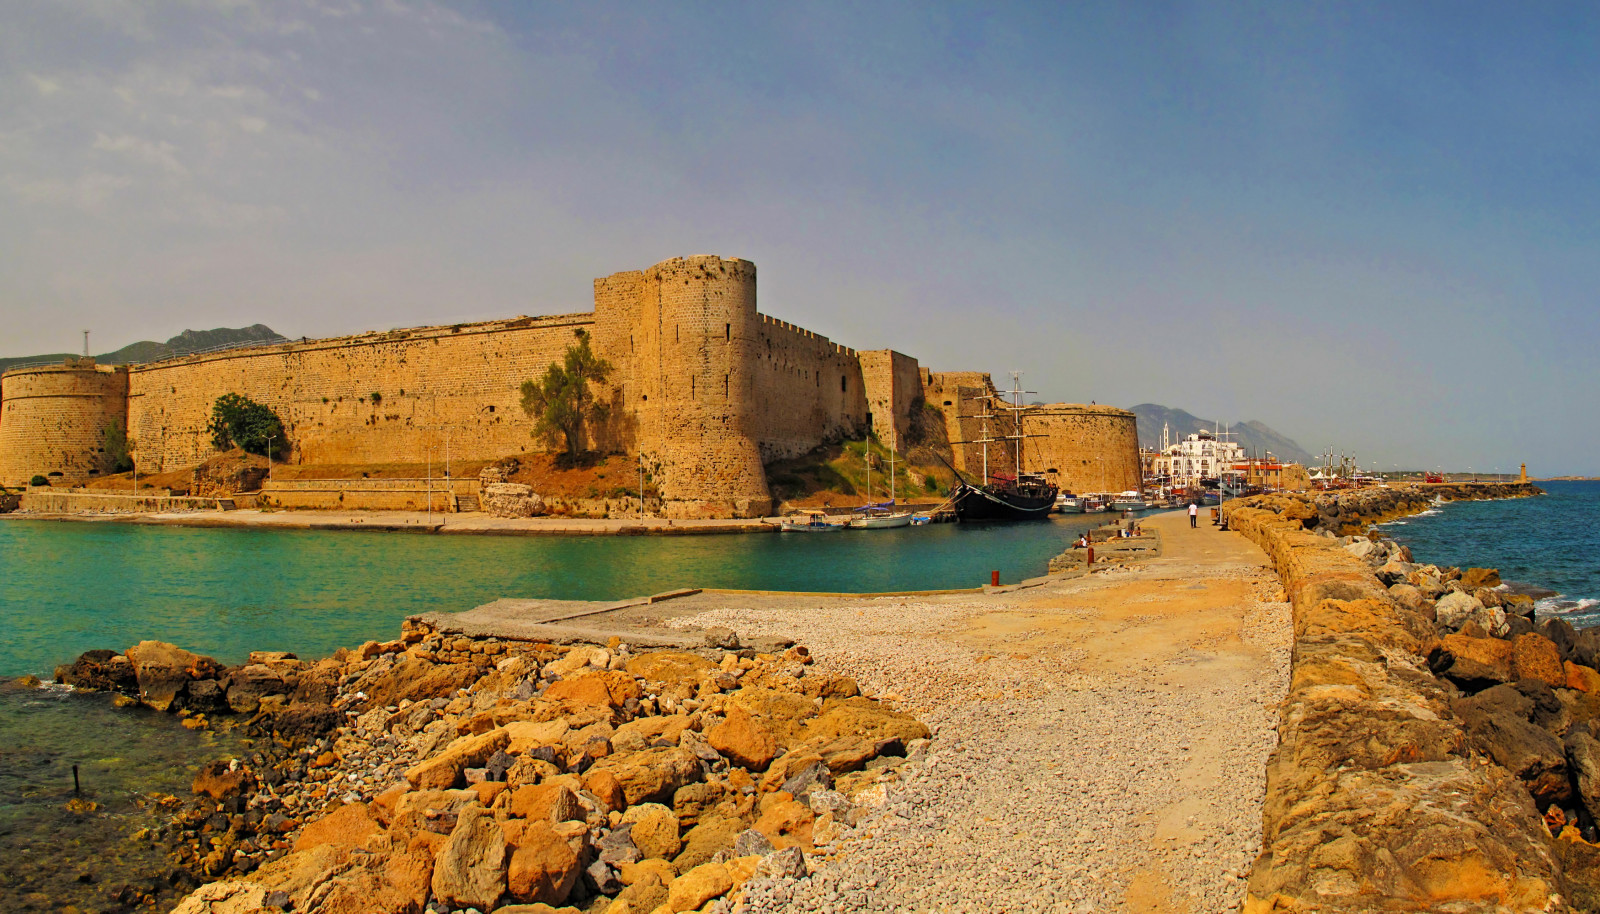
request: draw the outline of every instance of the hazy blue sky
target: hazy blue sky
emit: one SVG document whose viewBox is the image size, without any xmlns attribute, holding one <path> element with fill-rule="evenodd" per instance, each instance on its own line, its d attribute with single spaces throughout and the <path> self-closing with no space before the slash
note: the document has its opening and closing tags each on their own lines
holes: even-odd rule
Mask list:
<svg viewBox="0 0 1600 914">
<path fill-rule="evenodd" d="M 445 4 L 391 2 L 0 2 L 0 355 L 75 349 L 88 326 L 99 350 L 194 329 L 262 322 L 296 338 L 509 315 L 589 310 L 592 278 L 683 254 L 714 253 L 757 262 L 762 310 L 859 348 L 896 347 L 934 368 L 1021 371 L 1043 400 L 1161 403 L 1224 419 L 1260 418 L 1315 452 L 1331 444 L 1372 462 L 1600 473 L 1600 359 L 1600 7 L 1590 3 L 837 4 Z"/>
</svg>

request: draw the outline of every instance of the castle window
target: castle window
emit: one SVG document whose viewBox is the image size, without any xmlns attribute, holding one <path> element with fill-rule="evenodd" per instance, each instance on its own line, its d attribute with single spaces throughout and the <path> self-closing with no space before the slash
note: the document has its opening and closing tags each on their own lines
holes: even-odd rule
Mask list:
<svg viewBox="0 0 1600 914">
<path fill-rule="evenodd" d="M 847 376 L 841 376 L 841 392 L 845 392 L 847 389 Z"/>
<path fill-rule="evenodd" d="M 675 325 L 674 332 L 675 338 L 675 342 L 680 342 L 679 325 Z"/>
<path fill-rule="evenodd" d="M 731 341 L 731 323 L 725 323 L 725 339 Z"/>
<path fill-rule="evenodd" d="M 952 401 L 943 401 L 943 405 L 947 407 L 952 406 Z"/>
<path fill-rule="evenodd" d="M 496 409 L 495 405 L 487 405 L 487 411 L 492 414 Z"/>
<path fill-rule="evenodd" d="M 695 396 L 696 381 L 695 377 L 691 376 L 691 398 Z"/>
<path fill-rule="evenodd" d="M 725 373 L 724 380 L 724 394 L 727 399 L 730 395 L 730 376 Z"/>
</svg>

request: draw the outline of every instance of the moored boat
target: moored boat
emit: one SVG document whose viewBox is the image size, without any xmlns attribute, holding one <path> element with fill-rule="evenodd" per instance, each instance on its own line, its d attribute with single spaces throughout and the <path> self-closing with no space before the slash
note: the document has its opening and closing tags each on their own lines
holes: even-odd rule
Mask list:
<svg viewBox="0 0 1600 914">
<path fill-rule="evenodd" d="M 912 524 L 912 514 L 908 512 L 894 512 L 890 510 L 891 502 L 883 505 L 869 505 L 857 510 L 859 515 L 849 521 L 848 526 L 854 529 L 884 529 L 908 526 Z"/>
<path fill-rule="evenodd" d="M 1079 496 L 1066 492 L 1062 492 L 1057 495 L 1055 509 L 1057 513 L 1082 513 L 1082 504 Z"/>
<path fill-rule="evenodd" d="M 1110 504 L 1110 509 L 1117 512 L 1126 511 L 1138 511 L 1147 510 L 1150 506 L 1138 492 L 1126 491 L 1113 498 Z"/>
<path fill-rule="evenodd" d="M 1042 476 L 1023 474 L 1016 478 L 994 477 L 996 481 L 982 487 L 960 482 L 952 498 L 958 518 L 963 521 L 996 520 L 1031 520 L 1047 518 L 1055 506 L 1057 487 L 1045 480 Z"/>
</svg>

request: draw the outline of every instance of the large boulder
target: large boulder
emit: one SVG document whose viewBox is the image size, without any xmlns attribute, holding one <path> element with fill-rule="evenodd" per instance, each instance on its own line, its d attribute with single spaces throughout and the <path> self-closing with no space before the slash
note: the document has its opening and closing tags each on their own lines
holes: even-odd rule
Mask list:
<svg viewBox="0 0 1600 914">
<path fill-rule="evenodd" d="M 218 759 L 203 765 L 192 782 L 192 790 L 194 794 L 208 796 L 214 800 L 220 801 L 246 793 L 254 783 L 254 778 L 248 769 L 241 765 L 236 760 Z"/>
<path fill-rule="evenodd" d="M 54 677 L 56 681 L 78 688 L 121 692 L 131 694 L 137 693 L 137 677 L 132 663 L 123 655 L 111 650 L 91 650 L 80 655 L 73 664 L 57 666 Z"/>
<path fill-rule="evenodd" d="M 1473 591 L 1479 588 L 1494 588 L 1500 586 L 1501 579 L 1497 569 L 1479 568 L 1467 568 L 1462 571 L 1460 581 L 1463 588 L 1469 591 Z"/>
<path fill-rule="evenodd" d="M 1497 684 L 1514 681 L 1514 649 L 1512 643 L 1494 638 L 1479 638 L 1456 634 L 1446 635 L 1429 655 L 1430 668 L 1438 675 L 1445 676 L 1463 688 L 1470 690 L 1481 690 Z"/>
<path fill-rule="evenodd" d="M 763 771 L 777 754 L 777 743 L 771 732 L 759 722 L 744 708 L 736 704 L 728 707 L 725 719 L 706 734 L 708 743 L 721 754 L 737 764 L 752 771 Z"/>
<path fill-rule="evenodd" d="M 528 824 L 523 831 L 511 856 L 507 874 L 508 890 L 512 897 L 521 902 L 557 906 L 565 902 L 577 883 L 581 870 L 581 861 L 568 842 L 543 821 Z"/>
<path fill-rule="evenodd" d="M 1571 799 L 1571 790 L 1568 777 L 1566 751 L 1558 739 L 1526 718 L 1534 704 L 1515 690 L 1503 687 L 1490 689 L 1479 695 L 1461 698 L 1452 702 L 1452 710 L 1463 723 L 1473 744 L 1522 781 L 1541 806 Z"/>
<path fill-rule="evenodd" d="M 551 701 L 559 701 L 569 705 L 601 707 L 619 710 L 631 699 L 636 700 L 642 696 L 639 687 L 633 676 L 625 672 L 606 670 L 588 673 L 569 679 L 561 680 L 551 684 L 544 693 L 544 698 Z"/>
<path fill-rule="evenodd" d="M 701 779 L 703 771 L 699 759 L 691 752 L 681 747 L 657 747 L 633 752 L 619 753 L 604 758 L 595 764 L 594 771 L 608 773 L 619 783 L 628 807 L 643 802 L 671 802 L 674 793 L 683 786 Z"/>
<path fill-rule="evenodd" d="M 232 671 L 225 680 L 226 698 L 228 706 L 236 713 L 253 714 L 259 709 L 263 697 L 275 695 L 286 695 L 292 691 L 293 686 L 277 668 L 264 664 L 250 664 Z"/>
<path fill-rule="evenodd" d="M 1564 747 L 1576 785 L 1578 797 L 1592 817 L 1600 816 L 1600 739 L 1596 739 L 1593 729 L 1589 724 L 1572 728 L 1567 734 Z"/>
<path fill-rule="evenodd" d="M 340 806 L 331 813 L 305 826 L 296 840 L 293 848 L 295 852 L 306 851 L 318 846 L 327 845 L 349 848 L 361 847 L 373 836 L 382 832 L 382 827 L 372 816 L 367 806 L 361 803 L 353 803 Z"/>
<path fill-rule="evenodd" d="M 481 500 L 483 509 L 492 516 L 515 518 L 532 517 L 542 513 L 544 508 L 542 497 L 535 493 L 531 486 L 514 483 L 498 482 L 483 485 L 481 489 Z"/>
<path fill-rule="evenodd" d="M 205 657 L 164 642 L 154 641 L 143 641 L 125 651 L 126 655 L 133 667 L 141 700 L 148 706 L 161 711 L 169 710 L 192 679 L 216 679 L 223 671 L 223 666 L 213 659 Z"/>
<path fill-rule="evenodd" d="M 477 679 L 479 671 L 470 664 L 436 664 L 421 658 L 405 656 L 388 669 L 364 678 L 358 687 L 366 694 L 368 707 L 384 707 L 397 704 L 405 700 L 418 701 L 453 695 L 456 691 L 469 685 Z"/>
<path fill-rule="evenodd" d="M 448 840 L 436 855 L 430 885 L 436 897 L 455 908 L 475 907 L 483 911 L 493 910 L 505 892 L 508 855 L 503 830 L 481 806 L 472 805 L 462 810 Z"/>
<path fill-rule="evenodd" d="M 645 858 L 660 858 L 670 860 L 678 854 L 682 846 L 679 820 L 673 810 L 664 805 L 653 803 L 645 803 L 629 808 L 622 817 L 622 822 L 631 826 L 630 837 L 634 845 Z"/>
<path fill-rule="evenodd" d="M 1513 643 L 1513 669 L 1516 680 L 1536 680 L 1554 688 L 1565 687 L 1567 678 L 1559 650 L 1549 639 L 1537 633 L 1528 633 L 1518 636 Z"/>
<path fill-rule="evenodd" d="M 496 752 L 504 749 L 510 739 L 507 730 L 502 727 L 480 734 L 460 737 L 442 751 L 406 771 L 405 776 L 413 788 L 442 790 L 457 787 L 466 768 L 482 767 Z"/>
</svg>

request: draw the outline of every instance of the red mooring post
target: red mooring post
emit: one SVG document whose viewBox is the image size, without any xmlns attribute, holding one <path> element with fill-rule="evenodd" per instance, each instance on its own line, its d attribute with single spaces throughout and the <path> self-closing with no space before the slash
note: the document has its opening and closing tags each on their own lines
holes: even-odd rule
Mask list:
<svg viewBox="0 0 1600 914">
<path fill-rule="evenodd" d="M 1094 550 L 1092 544 L 1086 548 L 1086 566 L 1092 566 L 1094 559 Z"/>
<path fill-rule="evenodd" d="M 1000 574 L 998 570 L 993 570 L 991 573 L 991 586 L 1000 586 Z"/>
</svg>

